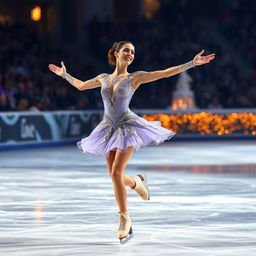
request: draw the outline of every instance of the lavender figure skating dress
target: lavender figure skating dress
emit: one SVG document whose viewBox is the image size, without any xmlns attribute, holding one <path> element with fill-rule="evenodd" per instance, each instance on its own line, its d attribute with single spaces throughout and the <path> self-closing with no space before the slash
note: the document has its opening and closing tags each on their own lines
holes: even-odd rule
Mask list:
<svg viewBox="0 0 256 256">
<path fill-rule="evenodd" d="M 147 73 L 143 71 L 138 71 L 128 75 L 127 77 L 118 84 L 112 95 L 109 85 L 109 74 L 102 74 L 97 77 L 102 78 L 101 91 L 104 107 L 104 116 L 102 120 L 91 133 L 88 137 L 84 138 L 77 143 L 79 149 L 84 153 L 90 153 L 95 155 L 107 157 L 110 151 L 119 149 L 121 151 L 126 151 L 129 146 L 133 146 L 137 150 L 148 145 L 153 144 L 157 145 L 169 139 L 175 135 L 175 133 L 161 126 L 161 121 L 148 121 L 132 112 L 129 108 L 130 102 L 134 93 L 131 83 L 131 77 L 141 72 Z"/>
</svg>

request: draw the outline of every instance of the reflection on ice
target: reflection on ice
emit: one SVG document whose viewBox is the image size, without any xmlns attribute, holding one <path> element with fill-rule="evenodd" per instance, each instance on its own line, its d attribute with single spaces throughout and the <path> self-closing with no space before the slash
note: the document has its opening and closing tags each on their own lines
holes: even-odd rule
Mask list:
<svg viewBox="0 0 256 256">
<path fill-rule="evenodd" d="M 133 224 L 134 237 L 128 244 L 121 246 L 116 236 L 118 225 L 118 215 L 111 181 L 105 166 L 105 160 L 81 154 L 73 148 L 61 148 L 7 152 L 0 152 L 1 169 L 0 200 L 0 245 L 2 255 L 28 256 L 37 255 L 92 255 L 149 256 L 153 255 L 198 256 L 230 256 L 255 256 L 256 246 L 256 224 L 255 220 L 256 204 L 256 181 L 255 177 L 256 161 L 254 154 L 256 147 L 256 143 L 244 144 L 240 142 L 227 143 L 221 142 L 210 147 L 204 143 L 173 144 L 146 148 L 135 153 L 126 171 L 131 176 L 146 171 L 151 192 L 151 201 L 143 201 L 128 189 L 128 205 Z M 241 146 L 248 162 L 246 162 L 241 152 L 241 161 L 237 156 Z M 219 157 L 213 165 L 211 157 L 215 152 Z M 200 161 L 202 151 L 209 160 L 209 165 L 205 158 Z M 150 155 L 150 161 L 155 158 L 154 164 L 147 160 Z M 230 155 L 236 155 L 232 162 Z M 229 148 L 229 157 L 225 152 Z M 190 159 L 192 152 L 194 158 Z"/>
<path fill-rule="evenodd" d="M 248 164 L 236 165 L 238 164 L 230 165 L 225 165 L 221 164 L 223 165 L 195 165 L 191 166 L 185 165 L 184 166 L 180 165 L 174 166 L 176 165 L 153 165 L 141 167 L 141 169 L 148 170 L 170 171 L 188 171 L 196 173 L 241 173 L 256 174 L 256 171 L 255 164 Z"/>
</svg>

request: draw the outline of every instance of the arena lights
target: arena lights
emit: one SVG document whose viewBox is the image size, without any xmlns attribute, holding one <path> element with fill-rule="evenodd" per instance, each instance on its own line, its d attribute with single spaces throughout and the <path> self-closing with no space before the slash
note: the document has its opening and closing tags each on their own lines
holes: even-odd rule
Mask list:
<svg viewBox="0 0 256 256">
<path fill-rule="evenodd" d="M 160 121 L 164 127 L 173 131 L 176 133 L 198 133 L 202 135 L 225 135 L 235 133 L 242 133 L 246 135 L 256 135 L 256 113 L 223 113 L 219 114 L 208 112 L 202 112 L 200 113 L 188 113 L 166 114 L 161 114 L 145 115 L 143 116 L 146 120 L 151 121 Z"/>
<path fill-rule="evenodd" d="M 159 9 L 161 5 L 160 6 L 160 1 L 158 0 L 143 0 L 144 10 L 144 14 L 147 19 L 151 19 L 154 15 Z"/>
<path fill-rule="evenodd" d="M 39 21 L 41 18 L 41 7 L 39 6 L 37 6 L 31 10 L 31 19 L 34 21 Z"/>
<path fill-rule="evenodd" d="M 172 106 L 172 110 L 178 110 L 180 109 L 185 110 L 189 108 L 191 109 L 192 108 L 195 106 L 193 97 L 190 97 L 182 98 L 179 97 L 174 100 L 173 101 Z"/>
</svg>

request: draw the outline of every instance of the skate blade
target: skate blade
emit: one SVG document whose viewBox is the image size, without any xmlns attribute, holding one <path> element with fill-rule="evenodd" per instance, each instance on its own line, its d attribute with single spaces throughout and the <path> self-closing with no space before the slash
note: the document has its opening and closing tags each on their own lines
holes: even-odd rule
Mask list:
<svg viewBox="0 0 256 256">
<path fill-rule="evenodd" d="M 120 239 L 120 244 L 124 244 L 128 242 L 133 236 L 133 233 L 132 228 L 131 226 L 129 233 L 126 237 Z"/>
<path fill-rule="evenodd" d="M 127 237 L 120 239 L 120 244 L 122 244 L 122 245 L 127 243 L 133 236 L 133 234 L 129 235 Z"/>
</svg>

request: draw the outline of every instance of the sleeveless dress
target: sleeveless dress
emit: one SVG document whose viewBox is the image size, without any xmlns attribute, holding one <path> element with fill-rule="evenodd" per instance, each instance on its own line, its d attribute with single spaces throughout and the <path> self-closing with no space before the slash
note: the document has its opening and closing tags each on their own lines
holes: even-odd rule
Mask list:
<svg viewBox="0 0 256 256">
<path fill-rule="evenodd" d="M 160 121 L 148 121 L 132 112 L 129 108 L 130 102 L 134 93 L 131 83 L 131 77 L 140 73 L 148 73 L 143 71 L 138 71 L 128 75 L 124 80 L 120 81 L 115 90 L 111 94 L 111 90 L 109 86 L 109 78 L 110 74 L 103 73 L 96 77 L 102 78 L 101 94 L 104 106 L 104 114 L 103 119 L 94 129 L 89 136 L 84 138 L 76 144 L 83 153 L 88 153 L 100 156 L 108 157 L 110 151 L 115 150 L 126 151 L 129 146 L 133 146 L 136 151 L 141 148 L 151 144 L 155 144 L 157 145 L 173 137 L 175 133 L 163 127 L 162 126 Z"/>
</svg>

